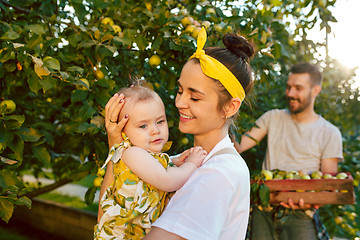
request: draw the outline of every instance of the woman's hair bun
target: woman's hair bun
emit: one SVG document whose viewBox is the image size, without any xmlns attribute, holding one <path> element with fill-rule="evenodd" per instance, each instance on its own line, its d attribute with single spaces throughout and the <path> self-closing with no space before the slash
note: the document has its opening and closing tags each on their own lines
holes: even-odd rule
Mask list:
<svg viewBox="0 0 360 240">
<path fill-rule="evenodd" d="M 247 60 L 254 56 L 255 52 L 255 50 L 252 44 L 250 43 L 244 38 L 235 34 L 236 33 L 227 33 L 223 38 L 223 43 L 229 51 L 230 51 L 237 56 L 243 59 Z"/>
</svg>

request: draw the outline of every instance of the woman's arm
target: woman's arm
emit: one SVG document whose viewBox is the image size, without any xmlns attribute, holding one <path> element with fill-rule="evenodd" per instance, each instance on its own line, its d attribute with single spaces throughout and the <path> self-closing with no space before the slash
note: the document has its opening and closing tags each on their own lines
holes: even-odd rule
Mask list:
<svg viewBox="0 0 360 240">
<path fill-rule="evenodd" d="M 163 191 L 170 192 L 174 191 L 182 187 L 191 175 L 197 168 L 201 166 L 202 162 L 206 155 L 206 151 L 204 151 L 201 147 L 197 147 L 191 148 L 187 161 L 177 168 L 173 167 L 165 169 L 158 161 L 146 151 L 138 147 L 132 147 L 123 152 L 122 159 L 129 169 L 145 182 L 152 185 L 157 188 Z"/>
<path fill-rule="evenodd" d="M 143 238 L 141 239 L 146 240 L 181 240 L 185 239 L 175 234 L 162 229 L 157 227 L 152 227 L 150 232 Z"/>
<path fill-rule="evenodd" d="M 97 221 L 99 222 L 103 214 L 103 213 L 102 209 L 100 205 L 102 197 L 105 193 L 106 190 L 114 180 L 113 173 L 113 162 L 111 161 L 109 161 L 108 165 L 107 163 L 106 171 L 101 187 L 99 197 L 99 201 L 98 212 Z"/>
</svg>

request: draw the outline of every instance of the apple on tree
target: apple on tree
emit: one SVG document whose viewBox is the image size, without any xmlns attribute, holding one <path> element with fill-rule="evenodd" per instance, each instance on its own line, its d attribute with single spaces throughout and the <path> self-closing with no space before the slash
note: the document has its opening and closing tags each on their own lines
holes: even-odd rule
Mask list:
<svg viewBox="0 0 360 240">
<path fill-rule="evenodd" d="M 5 105 L 5 114 L 10 114 L 14 112 L 16 108 L 16 105 L 14 101 L 12 100 L 5 100 L 0 103 L 0 109 L 4 108 Z"/>
</svg>

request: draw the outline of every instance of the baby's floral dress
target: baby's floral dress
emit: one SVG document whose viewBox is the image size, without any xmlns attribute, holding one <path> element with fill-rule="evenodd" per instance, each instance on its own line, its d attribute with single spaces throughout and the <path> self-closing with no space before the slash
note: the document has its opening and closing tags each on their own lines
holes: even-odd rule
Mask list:
<svg viewBox="0 0 360 240">
<path fill-rule="evenodd" d="M 114 174 L 114 180 L 107 189 L 100 201 L 100 205 L 103 211 L 103 215 L 94 229 L 94 239 L 102 240 L 103 239 L 129 239 L 133 240 L 140 239 L 150 231 L 151 225 L 160 215 L 164 209 L 167 199 L 168 193 L 157 189 L 151 185 L 144 182 L 131 171 L 124 163 L 121 159 L 122 152 L 133 145 L 125 135 L 124 140 L 121 144 L 117 144 L 112 147 L 106 160 L 104 166 L 111 160 L 115 163 L 113 168 Z M 166 169 L 171 163 L 169 157 L 166 153 L 151 153 L 162 165 Z"/>
</svg>

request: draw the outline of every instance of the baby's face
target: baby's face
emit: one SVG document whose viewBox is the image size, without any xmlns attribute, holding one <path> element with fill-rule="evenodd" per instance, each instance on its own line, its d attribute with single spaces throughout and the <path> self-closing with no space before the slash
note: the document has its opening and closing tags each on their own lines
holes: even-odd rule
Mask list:
<svg viewBox="0 0 360 240">
<path fill-rule="evenodd" d="M 160 152 L 165 144 L 168 140 L 168 136 L 169 134 L 164 105 L 161 99 L 153 98 L 149 99 L 145 101 L 135 103 L 135 104 L 131 102 L 131 98 L 127 98 L 125 105 L 122 111 L 121 110 L 122 115 L 128 114 L 129 119 L 123 131 L 129 138 L 133 145 L 144 149 L 150 152 Z"/>
</svg>

